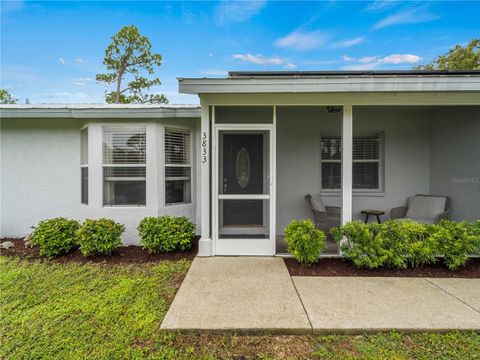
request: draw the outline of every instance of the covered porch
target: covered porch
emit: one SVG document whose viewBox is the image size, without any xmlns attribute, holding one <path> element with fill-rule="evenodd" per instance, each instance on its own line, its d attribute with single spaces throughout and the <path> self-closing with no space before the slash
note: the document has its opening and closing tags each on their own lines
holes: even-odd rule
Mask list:
<svg viewBox="0 0 480 360">
<path fill-rule="evenodd" d="M 305 200 L 305 194 L 317 195 L 324 205 L 337 213 L 326 223 L 317 223 L 318 227 L 327 232 L 331 226 L 344 224 L 355 219 L 365 219 L 362 210 L 369 209 L 384 211 L 380 221 L 388 220 L 391 208 L 407 205 L 408 198 L 417 194 L 449 196 L 452 205 L 449 217 L 455 220 L 472 220 L 480 218 L 479 198 L 480 194 L 480 145 L 477 139 L 480 133 L 480 107 L 474 93 L 458 91 L 389 91 L 321 92 L 318 85 L 313 93 L 287 93 L 279 87 L 279 93 L 263 93 L 257 83 L 256 93 L 218 87 L 208 90 L 197 84 L 202 106 L 201 137 L 201 193 L 198 198 L 201 205 L 201 225 L 200 256 L 223 255 L 273 255 L 285 253 L 284 230 L 290 221 L 315 217 Z M 337 245 L 329 238 L 324 255 L 340 255 Z M 224 81 L 239 81 L 235 79 L 216 79 Z"/>
</svg>

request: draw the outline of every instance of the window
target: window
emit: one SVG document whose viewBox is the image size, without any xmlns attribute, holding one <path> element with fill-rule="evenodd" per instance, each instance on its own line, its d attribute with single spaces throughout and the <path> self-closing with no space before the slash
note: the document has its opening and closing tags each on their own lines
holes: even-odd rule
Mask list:
<svg viewBox="0 0 480 360">
<path fill-rule="evenodd" d="M 363 134 L 354 134 L 353 139 L 353 189 L 362 190 L 380 190 L 381 184 L 380 156 L 381 156 L 381 137 L 379 133 L 365 133 Z M 341 188 L 341 136 L 322 136 L 321 143 L 321 185 L 323 190 L 337 189 Z"/>
<path fill-rule="evenodd" d="M 145 126 L 113 126 L 111 127 L 103 127 L 103 160 L 104 206 L 142 206 L 146 205 L 146 131 Z"/>
<path fill-rule="evenodd" d="M 189 130 L 166 128 L 165 131 L 165 201 L 166 205 L 191 203 L 191 136 Z"/>
<path fill-rule="evenodd" d="M 85 128 L 80 131 L 80 159 L 81 181 L 81 203 L 88 205 L 88 128 Z"/>
</svg>

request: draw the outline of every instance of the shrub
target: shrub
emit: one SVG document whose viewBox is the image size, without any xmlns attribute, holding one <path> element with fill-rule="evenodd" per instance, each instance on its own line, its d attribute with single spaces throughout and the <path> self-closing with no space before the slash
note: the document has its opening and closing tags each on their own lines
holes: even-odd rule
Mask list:
<svg viewBox="0 0 480 360">
<path fill-rule="evenodd" d="M 385 266 L 389 267 L 405 269 L 408 265 L 417 266 L 431 263 L 435 263 L 438 252 L 438 248 L 437 241 L 430 236 L 430 228 L 426 225 L 413 221 L 389 221 L 377 226 L 377 232 L 376 236 L 382 244 L 387 253 L 387 256 L 384 263 Z"/>
<path fill-rule="evenodd" d="M 60 217 L 42 221 L 35 227 L 31 237 L 31 243 L 40 247 L 40 255 L 50 258 L 69 252 L 76 247 L 75 232 L 80 226 L 78 221 Z"/>
<path fill-rule="evenodd" d="M 92 255 L 109 254 L 121 244 L 121 235 L 125 230 L 125 226 L 110 219 L 103 218 L 94 220 L 90 219 L 85 220 L 76 233 L 78 243 L 81 251 L 84 256 Z"/>
<path fill-rule="evenodd" d="M 137 228 L 142 246 L 150 253 L 167 252 L 178 250 L 184 251 L 190 249 L 192 244 L 192 239 L 195 235 L 195 225 L 185 217 L 180 217 L 163 216 L 159 217 L 145 217 L 140 223 Z"/>
<path fill-rule="evenodd" d="M 331 233 L 336 242 L 340 244 L 340 248 L 345 258 L 351 260 L 357 267 L 376 268 L 382 266 L 390 255 L 384 247 L 382 239 L 375 236 L 379 226 L 378 224 L 366 224 L 357 220 L 348 223 L 341 227 L 332 229 Z M 341 240 L 345 237 L 345 241 Z"/>
<path fill-rule="evenodd" d="M 480 250 L 480 220 L 474 223 L 443 220 L 440 223 L 434 226 L 432 236 L 438 241 L 439 253 L 443 255 L 445 264 L 451 271 L 465 265 L 468 260 L 470 255 Z"/>
<path fill-rule="evenodd" d="M 298 262 L 305 265 L 309 265 L 317 261 L 324 248 L 326 236 L 323 231 L 317 229 L 311 220 L 294 220 L 289 224 L 285 230 L 285 240 L 288 246 L 288 252 L 292 254 Z"/>
</svg>

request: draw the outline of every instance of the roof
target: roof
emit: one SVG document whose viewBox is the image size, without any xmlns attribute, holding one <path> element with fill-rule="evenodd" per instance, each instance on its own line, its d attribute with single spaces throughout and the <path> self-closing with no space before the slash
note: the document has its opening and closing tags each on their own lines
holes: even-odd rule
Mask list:
<svg viewBox="0 0 480 360">
<path fill-rule="evenodd" d="M 186 118 L 195 117 L 200 117 L 200 105 L 160 104 L 22 104 L 12 104 L 8 105 L 0 105 L 0 116 L 5 118 L 10 117 L 22 118 L 23 117 L 46 117 L 69 118 L 129 118 L 133 117 L 140 118 L 168 118 L 181 117 Z"/>
<path fill-rule="evenodd" d="M 480 70 L 441 71 L 435 70 L 430 71 L 412 70 L 389 70 L 387 71 L 250 71 L 230 71 L 228 78 L 179 78 L 179 89 L 181 93 L 197 94 L 218 93 L 323 93 L 386 92 L 480 92 Z"/>
<path fill-rule="evenodd" d="M 409 76 L 424 77 L 441 76 L 480 75 L 480 70 L 373 70 L 360 70 L 356 71 L 230 71 L 228 74 L 230 78 L 243 78 L 247 77 L 252 78 L 279 77 L 283 78 L 288 77 L 382 77 L 389 76 L 400 77 Z"/>
</svg>

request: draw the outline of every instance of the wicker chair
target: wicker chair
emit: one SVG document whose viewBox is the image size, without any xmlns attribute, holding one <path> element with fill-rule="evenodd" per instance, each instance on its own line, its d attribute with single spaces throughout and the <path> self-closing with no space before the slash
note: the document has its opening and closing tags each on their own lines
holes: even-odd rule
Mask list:
<svg viewBox="0 0 480 360">
<path fill-rule="evenodd" d="M 452 202 L 450 197 L 446 196 L 426 195 L 422 194 L 418 194 L 414 196 L 417 197 L 440 197 L 445 198 L 445 205 L 443 211 L 438 213 L 434 217 L 422 218 L 421 219 L 415 218 L 410 219 L 417 221 L 424 223 L 437 223 L 443 219 L 448 219 L 451 210 L 451 206 Z M 407 206 L 393 208 L 390 212 L 390 217 L 392 220 L 399 219 L 406 219 L 408 211 L 414 197 L 411 197 L 407 201 Z"/>
<path fill-rule="evenodd" d="M 316 228 L 320 229 L 327 233 L 328 233 L 329 229 L 336 226 L 340 225 L 341 208 L 332 206 L 325 206 L 325 211 L 321 211 L 316 207 L 312 203 L 312 196 L 309 194 L 305 195 L 305 199 L 307 203 L 313 214 L 313 218 Z"/>
</svg>

